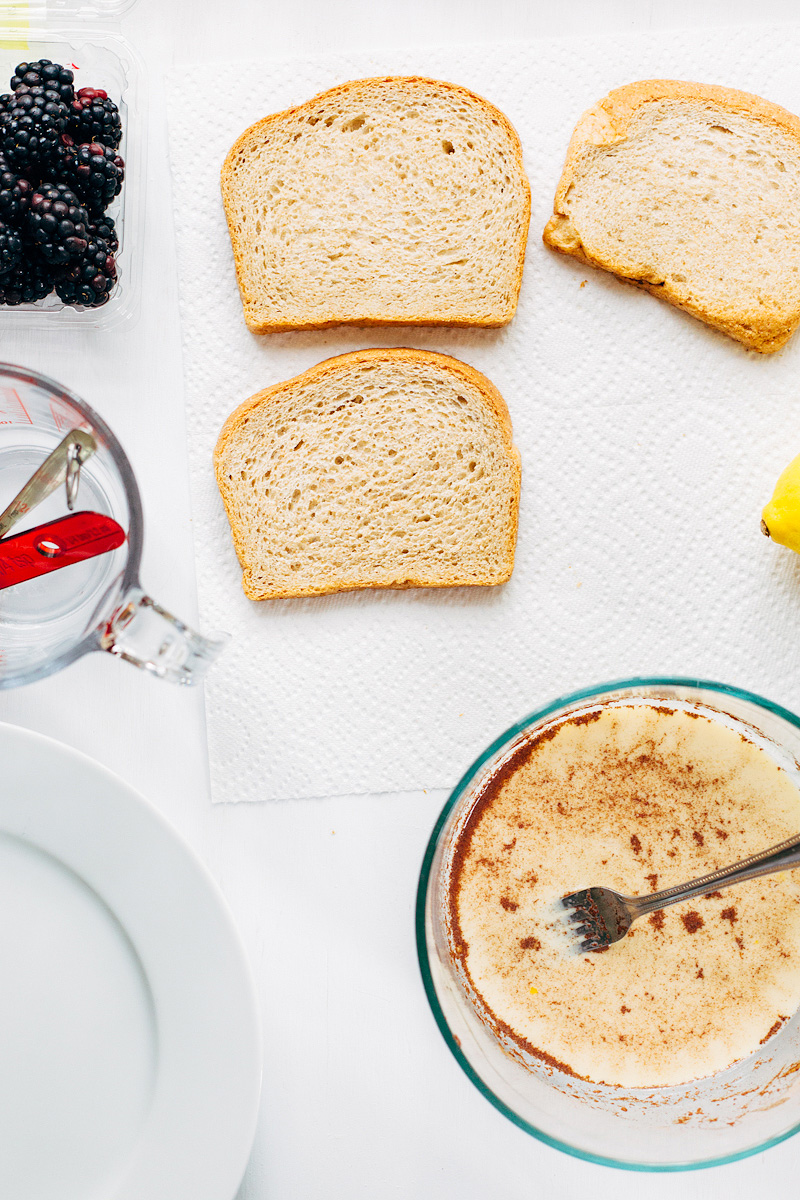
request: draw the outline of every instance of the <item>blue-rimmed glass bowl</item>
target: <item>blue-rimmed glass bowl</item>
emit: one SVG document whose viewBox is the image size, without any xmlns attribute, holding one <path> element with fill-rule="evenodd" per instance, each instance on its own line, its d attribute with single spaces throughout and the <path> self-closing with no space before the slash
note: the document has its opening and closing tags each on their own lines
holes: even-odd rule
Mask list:
<svg viewBox="0 0 800 1200">
<path fill-rule="evenodd" d="M 652 1089 L 627 1089 L 583 1082 L 547 1066 L 524 1063 L 479 1016 L 451 954 L 448 931 L 450 871 L 454 847 L 474 803 L 487 781 L 533 730 L 564 716 L 609 702 L 633 698 L 688 701 L 742 722 L 800 787 L 800 717 L 754 693 L 712 682 L 682 678 L 641 678 L 583 690 L 554 701 L 507 730 L 473 764 L 453 791 L 435 826 L 424 857 L 417 898 L 417 946 L 423 981 L 433 1013 L 447 1044 L 468 1077 L 495 1107 L 532 1136 L 571 1155 L 596 1163 L 634 1170 L 677 1171 L 723 1164 L 760 1152 L 800 1130 L 800 1012 L 757 1052 L 724 1071 L 687 1085 Z"/>
</svg>

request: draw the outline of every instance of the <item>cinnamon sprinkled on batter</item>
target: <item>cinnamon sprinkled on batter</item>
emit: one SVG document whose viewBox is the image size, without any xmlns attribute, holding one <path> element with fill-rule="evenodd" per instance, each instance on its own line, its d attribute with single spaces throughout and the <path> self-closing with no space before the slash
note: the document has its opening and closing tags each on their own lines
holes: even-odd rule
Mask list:
<svg viewBox="0 0 800 1200">
<path fill-rule="evenodd" d="M 555 931 L 553 905 L 562 894 L 591 885 L 604 885 L 628 895 L 644 895 L 716 869 L 794 834 L 800 820 L 800 795 L 789 777 L 748 737 L 705 713 L 658 704 L 624 702 L 559 720 L 520 743 L 482 790 L 462 825 L 449 861 L 451 951 L 484 1021 L 532 1062 L 585 1079 L 645 1088 L 683 1082 L 717 1071 L 752 1052 L 775 1031 L 779 995 L 783 1014 L 800 1005 L 800 880 L 791 872 L 738 885 L 735 906 L 657 912 L 635 923 L 628 936 L 601 955 L 567 954 Z M 723 894 L 710 892 L 702 903 L 712 905 Z"/>
<path fill-rule="evenodd" d="M 761 1039 L 759 1044 L 763 1044 L 778 1032 L 782 1026 L 789 1018 L 785 1016 L 779 1016 L 765 1036 Z"/>
</svg>

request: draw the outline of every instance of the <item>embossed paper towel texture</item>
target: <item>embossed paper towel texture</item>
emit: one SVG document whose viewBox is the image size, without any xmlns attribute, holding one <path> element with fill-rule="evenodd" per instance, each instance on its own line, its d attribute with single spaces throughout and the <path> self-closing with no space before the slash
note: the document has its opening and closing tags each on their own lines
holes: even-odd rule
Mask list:
<svg viewBox="0 0 800 1200">
<path fill-rule="evenodd" d="M 382 53 L 218 67 L 214 97 L 198 128 L 195 69 L 180 70 L 171 77 L 170 125 L 179 257 L 194 524 L 203 627 L 229 629 L 234 639 L 205 684 L 214 800 L 239 801 L 450 786 L 501 729 L 544 701 L 571 688 L 637 673 L 695 674 L 743 685 L 800 709 L 800 580 L 796 557 L 765 541 L 758 518 L 778 471 L 800 447 L 800 336 L 776 357 L 758 357 L 650 296 L 544 249 L 540 241 L 572 127 L 580 113 L 614 86 L 654 75 L 693 79 L 747 88 L 800 113 L 800 31 L 786 26 L 502 46 Z M 462 83 L 505 110 L 520 134 L 534 198 L 530 240 L 518 316 L 502 331 L 341 328 L 323 332 L 254 337 L 244 327 L 218 187 L 218 170 L 231 143 L 249 123 L 347 79 L 382 73 L 421 73 Z M 455 354 L 489 375 L 507 399 L 524 468 L 515 574 L 504 588 L 356 593 L 310 600 L 252 603 L 242 595 L 239 569 L 212 470 L 212 450 L 223 419 L 248 395 L 334 354 L 374 345 L 412 345 Z"/>
</svg>

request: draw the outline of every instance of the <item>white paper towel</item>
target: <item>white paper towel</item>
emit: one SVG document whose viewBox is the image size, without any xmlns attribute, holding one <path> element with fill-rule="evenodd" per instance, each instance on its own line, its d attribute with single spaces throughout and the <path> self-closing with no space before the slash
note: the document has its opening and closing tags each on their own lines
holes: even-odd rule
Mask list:
<svg viewBox="0 0 800 1200">
<path fill-rule="evenodd" d="M 170 132 L 179 256 L 195 541 L 203 628 L 227 628 L 234 641 L 207 678 L 206 698 L 213 795 L 217 802 L 449 787 L 502 728 L 556 694 L 588 684 L 640 674 L 685 674 L 738 684 L 800 709 L 800 560 L 761 536 L 758 517 L 779 472 L 800 448 L 800 335 L 775 357 L 758 356 L 644 293 L 545 250 L 540 240 L 575 119 L 613 86 L 652 76 L 694 79 L 749 89 L 800 113 L 800 27 L 742 29 L 368 54 L 218 66 L 212 102 L 198 110 L 196 69 L 181 69 L 170 80 Z M 252 336 L 243 322 L 218 187 L 219 168 L 231 143 L 248 124 L 345 80 L 381 73 L 423 73 L 472 87 L 504 110 L 520 133 L 534 198 L 529 246 L 518 316 L 501 331 L 342 328 L 318 333 Z M 299 601 L 249 602 L 241 591 L 240 572 L 212 472 L 212 450 L 224 417 L 247 396 L 335 354 L 372 345 L 412 345 L 455 354 L 490 376 L 508 402 L 524 467 L 516 571 L 504 588 L 365 592 Z"/>
</svg>

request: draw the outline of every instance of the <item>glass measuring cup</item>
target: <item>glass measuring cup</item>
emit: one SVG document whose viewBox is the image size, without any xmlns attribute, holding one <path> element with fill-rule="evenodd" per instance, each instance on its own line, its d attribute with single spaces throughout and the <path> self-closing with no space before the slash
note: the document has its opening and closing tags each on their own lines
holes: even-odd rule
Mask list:
<svg viewBox="0 0 800 1200">
<path fill-rule="evenodd" d="M 51 379 L 21 367 L 0 363 L 0 510 L 7 505 L 68 432 L 78 428 L 92 434 L 98 450 L 81 466 L 77 508 L 111 516 L 127 534 L 124 542 L 114 550 L 0 591 L 0 688 L 9 688 L 48 676 L 91 651 L 103 650 L 171 682 L 188 685 L 198 682 L 224 646 L 228 635 L 200 636 L 144 593 L 138 581 L 144 531 L 140 495 L 129 461 L 112 431 L 87 405 Z M 66 514 L 66 493 L 61 487 L 16 524 L 12 535 Z"/>
</svg>

